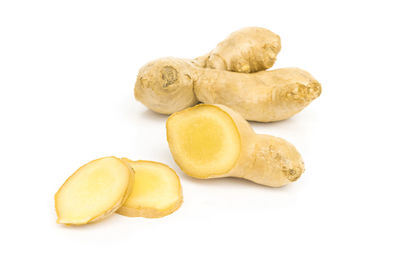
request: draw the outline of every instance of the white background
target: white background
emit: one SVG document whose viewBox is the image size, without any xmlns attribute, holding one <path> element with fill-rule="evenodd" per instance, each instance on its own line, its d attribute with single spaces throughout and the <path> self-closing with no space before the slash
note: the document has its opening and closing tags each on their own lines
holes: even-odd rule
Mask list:
<svg viewBox="0 0 400 271">
<path fill-rule="evenodd" d="M 0 157 L 1 245 L 0 270 L 387 270 L 399 270 L 400 238 L 399 229 L 400 185 L 399 136 L 400 60 L 399 9 L 397 1 L 169 1 L 0 1 Z M 251 123 L 256 131 L 282 137 L 293 143 L 304 156 L 306 171 L 299 181 L 277 190 L 237 179 L 196 180 L 185 175 L 174 162 L 169 151 L 165 134 L 165 116 L 153 113 L 133 99 L 133 88 L 138 69 L 148 61 L 165 56 L 192 58 L 202 55 L 212 49 L 230 33 L 246 26 L 263 26 L 281 35 L 282 49 L 274 68 L 294 66 L 307 70 L 320 81 L 323 87 L 322 95 L 303 111 L 289 120 L 271 124 Z M 184 204 L 176 213 L 161 219 L 128 218 L 116 214 L 101 223 L 80 227 L 67 227 L 56 224 L 53 196 L 67 177 L 83 164 L 96 158 L 111 155 L 164 162 L 176 170 L 183 184 Z"/>
</svg>

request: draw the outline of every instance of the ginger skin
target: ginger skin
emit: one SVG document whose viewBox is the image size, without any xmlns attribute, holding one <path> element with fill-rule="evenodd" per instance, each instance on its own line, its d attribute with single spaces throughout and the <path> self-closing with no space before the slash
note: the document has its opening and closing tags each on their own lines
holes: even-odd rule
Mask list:
<svg viewBox="0 0 400 271">
<path fill-rule="evenodd" d="M 247 121 L 241 115 L 229 108 L 223 105 L 217 105 L 201 104 L 173 114 L 167 119 L 167 138 L 172 155 L 179 166 L 185 173 L 193 177 L 204 179 L 225 177 L 229 176 L 243 178 L 259 184 L 274 187 L 281 187 L 297 180 L 304 171 L 304 164 L 300 154 L 292 144 L 280 138 L 268 135 L 264 135 L 256 134 Z M 215 111 L 221 111 L 228 119 L 234 123 L 234 128 L 227 128 L 223 125 L 218 128 L 213 130 L 218 130 L 214 136 L 206 135 L 213 129 L 201 129 L 197 132 L 205 134 L 198 137 L 188 136 L 181 136 L 190 128 L 187 124 L 183 124 L 183 128 L 180 127 L 181 123 L 199 120 L 212 123 L 222 123 L 221 113 Z M 213 172 L 205 174 L 202 173 L 202 169 L 192 169 L 208 158 L 210 161 L 208 165 L 213 166 L 227 155 L 231 157 L 232 153 L 226 155 L 226 151 L 239 148 L 236 160 L 232 165 L 223 168 L 223 173 L 217 169 Z M 230 142 L 225 150 L 219 151 L 222 147 L 215 147 L 215 153 L 204 152 L 204 148 L 209 148 L 218 145 L 218 131 L 230 131 L 229 134 L 233 133 L 237 135 L 239 139 L 238 144 Z M 202 153 L 209 156 L 200 160 L 194 159 L 198 156 L 192 156 L 185 154 L 185 148 L 186 140 L 190 141 L 191 149 L 199 147 Z M 195 160 L 190 162 L 193 166 L 188 166 L 187 160 Z M 226 137 L 226 133 L 221 142 L 225 142 Z"/>
<path fill-rule="evenodd" d="M 247 27 L 232 33 L 223 41 L 218 44 L 216 48 L 209 53 L 196 59 L 195 60 L 200 67 L 237 72 L 244 73 L 250 73 L 265 70 L 272 67 L 281 48 L 280 36 L 264 28 L 258 27 Z"/>
<path fill-rule="evenodd" d="M 199 67 L 195 61 L 168 57 L 156 60 L 149 63 L 140 69 L 135 86 L 135 98 L 153 111 L 164 114 L 170 114 L 192 106 L 199 102 L 224 104 L 238 112 L 247 120 L 263 122 L 270 122 L 288 119 L 306 107 L 309 103 L 321 94 L 321 85 L 307 72 L 297 68 L 286 68 L 268 71 L 261 71 L 253 73 L 239 73 Z"/>
</svg>

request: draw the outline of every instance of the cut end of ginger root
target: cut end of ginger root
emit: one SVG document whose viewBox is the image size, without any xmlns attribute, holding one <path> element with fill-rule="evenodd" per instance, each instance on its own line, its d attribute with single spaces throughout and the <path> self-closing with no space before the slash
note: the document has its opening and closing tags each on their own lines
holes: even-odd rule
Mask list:
<svg viewBox="0 0 400 271">
<path fill-rule="evenodd" d="M 55 196 L 55 207 L 58 218 L 56 223 L 71 225 L 81 225 L 97 221 L 105 218 L 119 209 L 126 200 L 132 189 L 134 180 L 134 173 L 133 169 L 121 160 L 115 157 L 105 157 L 87 163 L 70 176 L 58 191 Z"/>
<path fill-rule="evenodd" d="M 173 114 L 168 118 L 166 126 L 167 130 L 167 139 L 172 156 L 180 168 L 188 175 L 200 179 L 217 178 L 229 176 L 243 178 L 259 184 L 274 187 L 280 187 L 288 184 L 298 179 L 304 171 L 304 164 L 300 154 L 292 144 L 283 139 L 268 135 L 256 134 L 247 121 L 238 113 L 226 106 L 218 104 L 201 104 Z"/>
<path fill-rule="evenodd" d="M 229 114 L 217 107 L 201 105 L 173 114 L 167 121 L 167 136 L 171 151 L 176 162 L 188 175 L 198 178 L 207 178 L 214 175 L 220 175 L 229 172 L 234 166 L 240 155 L 240 135 L 235 123 Z"/>
<path fill-rule="evenodd" d="M 119 214 L 132 217 L 137 217 L 156 218 L 165 216 L 170 214 L 177 210 L 181 205 L 183 201 L 182 190 L 180 180 L 175 171 L 164 164 L 156 162 L 139 160 L 140 161 L 132 161 L 126 158 L 121 159 L 135 171 L 135 180 L 132 191 L 123 205 L 117 211 Z"/>
</svg>

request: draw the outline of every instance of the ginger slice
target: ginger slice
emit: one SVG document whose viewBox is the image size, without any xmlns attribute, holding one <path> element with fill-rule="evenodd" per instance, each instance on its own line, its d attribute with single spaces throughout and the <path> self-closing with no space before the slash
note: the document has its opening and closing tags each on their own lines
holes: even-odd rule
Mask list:
<svg viewBox="0 0 400 271">
<path fill-rule="evenodd" d="M 80 225 L 89 223 L 103 219 L 115 212 L 125 201 L 130 193 L 133 186 L 134 178 L 134 173 L 133 169 L 116 157 L 105 157 L 87 163 L 70 176 L 58 191 L 55 196 L 55 205 L 58 218 L 57 223 L 73 225 Z"/>
<path fill-rule="evenodd" d="M 180 180 L 175 171 L 164 164 L 156 162 L 139 160 L 140 161 L 132 161 L 126 158 L 122 158 L 123 161 L 131 166 L 135 172 L 135 180 L 132 191 L 127 200 L 117 212 L 122 215 L 133 217 L 137 217 L 156 218 L 165 216 L 170 214 L 177 210 L 181 205 L 183 201 L 182 190 Z"/>
</svg>

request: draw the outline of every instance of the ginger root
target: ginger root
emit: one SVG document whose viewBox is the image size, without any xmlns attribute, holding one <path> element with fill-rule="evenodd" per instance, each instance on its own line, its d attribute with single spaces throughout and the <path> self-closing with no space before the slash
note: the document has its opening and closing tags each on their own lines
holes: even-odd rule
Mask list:
<svg viewBox="0 0 400 271">
<path fill-rule="evenodd" d="M 269 71 L 264 71 L 273 65 L 281 47 L 279 36 L 266 29 L 257 27 L 248 27 L 233 33 L 208 54 L 193 60 L 180 59 L 171 57 L 159 59 L 148 63 L 139 70 L 134 90 L 135 98 L 153 111 L 163 114 L 171 114 L 192 106 L 200 102 L 223 104 L 228 106 L 241 114 L 245 119 L 263 122 L 269 122 L 283 120 L 289 118 L 303 109 L 321 93 L 321 85 L 307 72 L 297 68 L 287 68 Z"/>
<path fill-rule="evenodd" d="M 182 190 L 180 180 L 175 171 L 170 168 L 166 165 L 161 163 L 150 161 L 132 161 L 126 158 L 122 158 L 122 160 L 135 170 L 135 180 L 132 191 L 124 204 L 118 209 L 117 213 L 127 216 L 136 217 L 156 218 L 165 216 L 170 214 L 177 210 L 181 205 L 183 201 Z"/>
<path fill-rule="evenodd" d="M 274 187 L 280 187 L 297 180 L 305 170 L 302 158 L 294 146 L 283 139 L 268 135 L 260 135 L 255 133 L 247 121 L 235 111 L 223 105 L 217 105 L 201 104 L 174 114 L 169 117 L 166 124 L 169 147 L 175 161 L 184 172 L 190 176 L 202 179 L 224 177 L 230 176 L 244 178 L 259 184 Z"/>
<path fill-rule="evenodd" d="M 214 103 L 226 105 L 238 112 L 247 120 L 266 122 L 283 120 L 289 118 L 303 109 L 313 100 L 321 94 L 321 85 L 307 72 L 297 68 L 287 68 L 249 73 L 240 73 L 199 67 L 193 61 L 175 58 L 162 58 L 149 63 L 140 69 L 135 86 L 135 98 L 150 109 L 156 112 L 164 114 L 170 114 L 192 106 L 199 102 L 208 103 Z"/>
<path fill-rule="evenodd" d="M 90 162 L 81 167 L 72 175 L 67 180 L 58 191 L 55 196 L 55 205 L 58 218 L 57 223 L 73 225 L 81 225 L 97 221 L 106 218 L 120 208 L 128 197 L 132 189 L 134 180 L 134 171 L 126 164 L 116 157 L 105 157 Z"/>
<path fill-rule="evenodd" d="M 247 27 L 232 33 L 223 41 L 218 44 L 216 48 L 204 56 L 195 59 L 200 67 L 231 71 L 235 72 L 248 73 L 265 70 L 272 67 L 281 48 L 280 37 L 269 30 L 259 27 Z"/>
</svg>

